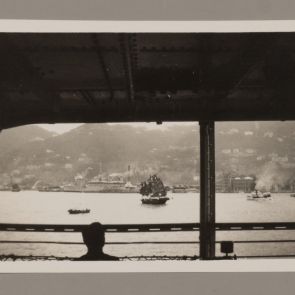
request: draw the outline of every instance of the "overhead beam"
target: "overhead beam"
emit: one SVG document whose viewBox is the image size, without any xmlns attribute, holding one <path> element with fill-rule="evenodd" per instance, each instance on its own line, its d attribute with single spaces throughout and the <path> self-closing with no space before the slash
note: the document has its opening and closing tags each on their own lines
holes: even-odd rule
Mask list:
<svg viewBox="0 0 295 295">
<path fill-rule="evenodd" d="M 60 108 L 60 96 L 56 90 L 44 79 L 42 75 L 31 62 L 26 54 L 21 50 L 17 46 L 13 41 L 9 34 L 1 34 L 0 39 L 1 53 L 0 58 L 6 58 L 1 63 L 7 65 L 6 72 L 2 67 L 0 77 L 4 75 L 3 80 L 6 81 L 15 80 L 16 89 L 14 90 L 21 93 L 25 91 L 30 91 L 36 95 L 44 105 L 46 105 L 50 108 L 48 109 L 54 113 L 59 112 Z"/>
<path fill-rule="evenodd" d="M 233 92 L 240 88 L 242 88 L 243 83 L 245 82 L 252 72 L 256 70 L 260 67 L 261 67 L 263 63 L 259 60 L 251 66 L 246 71 L 236 83 L 232 89 L 231 88 L 231 92 Z M 256 86 L 257 88 L 256 84 L 254 87 Z"/>
<path fill-rule="evenodd" d="M 127 88 L 128 93 L 128 97 L 130 101 L 133 101 L 135 96 L 134 91 L 134 83 L 132 67 L 132 61 L 130 44 L 129 39 L 129 34 L 122 34 L 120 35 L 119 36 L 120 40 L 120 44 L 122 52 L 123 60 L 124 72 L 125 72 Z"/>
<path fill-rule="evenodd" d="M 62 102 L 63 107 L 62 112 L 53 115 L 45 105 L 36 104 L 27 100 L 25 96 L 19 104 L 14 104 L 13 101 L 7 101 L 6 109 L 10 111 L 3 124 L 2 129 L 24 124 L 43 123 L 60 123 L 83 122 L 88 123 L 111 122 L 125 122 L 192 121 L 206 121 L 210 120 L 219 121 L 248 121 L 295 120 L 295 103 L 291 99 L 283 103 L 282 97 L 257 96 L 254 97 L 243 95 L 243 91 L 230 98 L 212 100 L 208 96 L 208 103 L 204 104 L 207 100 L 205 98 L 185 100 L 183 99 L 168 99 L 164 97 L 162 99 L 152 98 L 147 101 L 142 100 L 139 98 L 132 102 L 124 100 L 104 101 L 96 101 L 95 109 L 88 104 L 78 103 L 64 104 L 67 102 Z"/>
<path fill-rule="evenodd" d="M 222 89 L 226 90 L 230 94 L 235 91 L 239 87 L 242 82 L 252 71 L 256 69 L 257 66 L 261 65 L 266 57 L 267 53 L 276 43 L 276 39 L 268 36 L 257 38 L 253 35 L 243 41 L 243 42 L 240 46 L 240 50 L 235 52 L 231 57 L 227 63 L 222 64 L 218 67 L 215 68 L 213 73 L 211 73 L 210 79 L 208 82 L 207 86 L 216 89 Z"/>
<path fill-rule="evenodd" d="M 114 93 L 112 85 L 111 80 L 109 73 L 109 68 L 107 67 L 105 59 L 102 52 L 100 43 L 97 34 L 92 34 L 92 38 L 95 48 L 96 53 L 98 57 L 104 76 L 106 83 L 110 93 L 110 99 L 112 100 L 114 97 Z"/>
<path fill-rule="evenodd" d="M 5 128 L 6 124 L 8 124 L 10 123 L 6 120 L 9 118 L 9 114 L 7 106 L 8 104 L 9 97 L 7 93 L 5 92 L 0 92 L 0 133 L 2 129 Z"/>
<path fill-rule="evenodd" d="M 86 101 L 88 104 L 92 105 L 96 105 L 95 99 L 92 96 L 88 91 L 84 90 L 80 91 L 82 90 L 78 91 L 80 92 L 82 96 Z"/>
</svg>

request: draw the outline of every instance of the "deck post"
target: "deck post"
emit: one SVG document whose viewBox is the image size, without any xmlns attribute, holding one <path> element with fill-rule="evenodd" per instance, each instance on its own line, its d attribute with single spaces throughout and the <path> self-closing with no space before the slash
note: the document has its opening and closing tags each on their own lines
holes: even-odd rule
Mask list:
<svg viewBox="0 0 295 295">
<path fill-rule="evenodd" d="M 200 259 L 205 260 L 214 259 L 215 255 L 215 142 L 214 121 L 203 121 L 199 122 L 200 128 Z"/>
</svg>

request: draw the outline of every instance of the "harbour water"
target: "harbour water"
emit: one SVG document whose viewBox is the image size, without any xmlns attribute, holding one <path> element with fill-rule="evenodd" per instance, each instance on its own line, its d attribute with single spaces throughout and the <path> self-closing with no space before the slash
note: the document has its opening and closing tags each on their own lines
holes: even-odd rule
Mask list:
<svg viewBox="0 0 295 295">
<path fill-rule="evenodd" d="M 46 192 L 27 191 L 15 192 L 2 192 L 0 194 L 0 222 L 5 223 L 88 224 L 95 221 L 108 224 L 130 223 L 134 224 L 147 223 L 168 223 L 199 222 L 199 197 L 198 193 L 170 194 L 170 199 L 165 206 L 141 205 L 140 194 L 113 194 Z M 217 222 L 280 222 L 295 221 L 295 198 L 287 194 L 273 194 L 271 200 L 248 201 L 245 194 L 216 194 L 216 216 Z M 127 256 L 133 256 L 170 255 L 174 256 L 191 255 L 198 255 L 198 244 L 147 244 L 113 245 L 105 245 L 105 252 L 122 257 Z M 0 254 L 33 255 L 78 257 L 85 253 L 85 245 L 67 245 L 35 243 L 0 243 Z M 198 241 L 199 232 L 183 232 L 155 233 L 109 233 L 106 238 L 107 242 L 154 241 Z M 251 255 L 295 255 L 295 243 L 261 243 L 249 244 L 235 243 L 235 252 L 238 256 Z M 82 242 L 81 233 L 34 233 L 0 232 L 0 241 L 16 240 L 21 241 L 55 241 Z M 258 240 L 295 239 L 295 231 L 248 231 L 236 232 L 217 232 L 217 240 Z M 83 209 L 88 208 L 92 211 L 88 214 L 69 215 L 68 209 Z M 219 245 L 217 245 L 217 255 L 219 252 Z"/>
</svg>

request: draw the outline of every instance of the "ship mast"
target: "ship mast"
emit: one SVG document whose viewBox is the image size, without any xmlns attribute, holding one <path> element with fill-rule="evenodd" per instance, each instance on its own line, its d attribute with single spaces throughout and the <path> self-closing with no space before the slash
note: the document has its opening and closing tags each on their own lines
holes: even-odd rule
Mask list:
<svg viewBox="0 0 295 295">
<path fill-rule="evenodd" d="M 127 182 L 130 182 L 131 174 L 130 169 L 131 171 L 131 167 L 132 166 L 128 165 L 128 171 L 127 178 Z"/>
</svg>

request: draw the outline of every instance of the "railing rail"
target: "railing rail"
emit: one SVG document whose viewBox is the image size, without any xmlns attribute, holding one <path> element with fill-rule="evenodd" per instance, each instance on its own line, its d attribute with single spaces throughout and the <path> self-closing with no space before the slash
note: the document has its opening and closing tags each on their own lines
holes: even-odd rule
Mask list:
<svg viewBox="0 0 295 295">
<path fill-rule="evenodd" d="M 103 225 L 106 232 L 142 232 L 165 231 L 190 231 L 199 230 L 199 224 L 195 223 L 184 223 L 178 224 L 167 223 L 163 224 L 107 224 Z M 33 232 L 80 232 L 88 225 L 74 224 L 20 224 L 0 223 L 0 231 L 10 231 Z"/>
<path fill-rule="evenodd" d="M 107 224 L 103 225 L 106 232 L 149 232 L 166 231 L 170 232 L 181 231 L 199 231 L 200 227 L 200 223 L 162 223 L 160 224 Z M 80 232 L 88 225 L 74 224 L 26 224 L 4 223 L 0 223 L 0 231 L 8 231 L 31 232 Z M 249 223 L 216 223 L 214 228 L 218 231 L 240 231 L 247 230 L 245 231 L 272 230 L 295 230 L 295 222 L 251 222 Z"/>
<path fill-rule="evenodd" d="M 54 241 L 48 241 L 28 240 L 0 240 L 0 244 L 50 244 L 71 245 L 84 245 L 84 243 L 82 242 L 76 242 Z M 198 244 L 201 242 L 197 241 L 131 241 L 129 242 L 106 242 L 105 244 L 112 245 L 116 245 L 143 244 Z M 295 243 L 295 240 L 289 240 L 291 239 L 287 240 L 230 240 L 235 244 L 251 244 L 260 243 L 258 244 L 265 243 Z M 219 244 L 223 243 L 221 242 L 223 241 L 217 241 L 214 243 Z"/>
<path fill-rule="evenodd" d="M 215 226 L 216 230 L 223 231 L 229 231 L 254 230 L 294 230 L 295 228 L 295 222 L 251 222 L 247 223 L 216 223 Z"/>
</svg>

